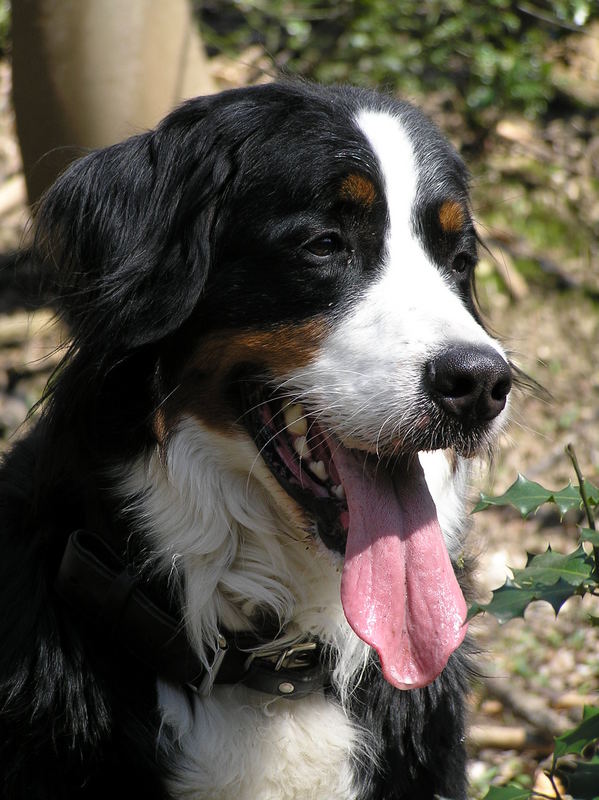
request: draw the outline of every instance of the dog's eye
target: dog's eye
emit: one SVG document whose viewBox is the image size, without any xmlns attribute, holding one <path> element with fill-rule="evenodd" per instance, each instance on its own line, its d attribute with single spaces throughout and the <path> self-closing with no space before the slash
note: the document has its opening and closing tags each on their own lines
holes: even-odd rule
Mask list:
<svg viewBox="0 0 599 800">
<path fill-rule="evenodd" d="M 475 262 L 474 258 L 469 253 L 458 253 L 454 258 L 452 264 L 452 270 L 459 275 L 464 275 L 470 272 L 474 266 Z"/>
<path fill-rule="evenodd" d="M 343 250 L 343 244 L 340 238 L 337 234 L 331 232 L 320 236 L 306 243 L 303 247 L 311 254 L 319 258 L 325 258 L 338 253 Z"/>
</svg>

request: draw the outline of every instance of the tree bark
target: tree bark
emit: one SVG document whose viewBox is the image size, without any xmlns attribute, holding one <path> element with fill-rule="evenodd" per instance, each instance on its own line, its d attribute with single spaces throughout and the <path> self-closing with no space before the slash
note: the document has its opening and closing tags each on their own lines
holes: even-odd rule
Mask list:
<svg viewBox="0 0 599 800">
<path fill-rule="evenodd" d="M 23 158 L 29 201 L 33 204 L 70 161 L 90 149 L 107 145 L 152 126 L 183 98 L 213 91 L 201 41 L 187 0 L 25 0 L 14 0 L 12 7 L 13 51 L 13 93 L 18 135 Z"/>
</svg>

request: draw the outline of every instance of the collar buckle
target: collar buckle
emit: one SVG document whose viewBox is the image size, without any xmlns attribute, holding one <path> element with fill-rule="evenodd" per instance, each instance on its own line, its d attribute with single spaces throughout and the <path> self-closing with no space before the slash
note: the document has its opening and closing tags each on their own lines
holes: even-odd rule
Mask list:
<svg viewBox="0 0 599 800">
<path fill-rule="evenodd" d="M 282 652 L 277 661 L 274 668 L 277 672 L 283 669 L 288 669 L 305 668 L 311 665 L 312 660 L 309 654 L 313 654 L 317 647 L 316 641 L 309 641 L 304 643 L 293 645 Z"/>
<path fill-rule="evenodd" d="M 328 685 L 329 673 L 324 667 L 320 658 L 322 647 L 318 641 L 309 639 L 294 644 L 275 646 L 250 653 L 244 664 L 245 673 L 241 681 L 250 688 L 263 692 L 290 699 L 297 699 L 321 690 Z"/>
<path fill-rule="evenodd" d="M 287 646 L 288 645 L 274 646 L 278 643 L 273 642 L 273 646 L 269 648 L 263 648 L 250 653 L 244 664 L 244 670 L 249 671 L 256 660 L 267 662 L 273 665 L 274 672 L 278 672 L 284 669 L 298 669 L 305 668 L 312 665 L 314 659 L 309 656 L 318 648 L 318 643 L 312 639 L 304 642 L 300 642 Z"/>
</svg>

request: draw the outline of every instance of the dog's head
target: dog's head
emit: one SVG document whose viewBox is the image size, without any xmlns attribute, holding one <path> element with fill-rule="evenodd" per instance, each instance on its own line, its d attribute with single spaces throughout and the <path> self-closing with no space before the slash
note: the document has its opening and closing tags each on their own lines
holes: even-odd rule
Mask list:
<svg viewBox="0 0 599 800">
<path fill-rule="evenodd" d="M 449 450 L 454 460 L 487 449 L 503 422 L 512 374 L 502 349 L 483 329 L 472 296 L 477 243 L 468 201 L 467 176 L 459 157 L 430 122 L 412 106 L 367 92 L 293 85 L 268 85 L 190 101 L 171 114 L 157 129 L 83 159 L 67 171 L 47 197 L 38 219 L 38 245 L 44 258 L 59 265 L 62 306 L 78 347 L 97 367 L 102 380 L 142 354 L 147 374 L 144 390 L 152 395 L 153 419 L 138 420 L 162 446 L 184 417 L 192 417 L 219 435 L 250 438 L 283 491 L 283 501 L 299 509 L 326 547 L 345 555 L 342 595 L 346 616 L 357 634 L 378 650 L 387 679 L 403 688 L 422 685 L 436 676 L 463 637 L 464 603 L 453 573 L 417 455 L 423 451 Z M 136 386 L 126 385 L 119 401 L 125 404 Z"/>
</svg>

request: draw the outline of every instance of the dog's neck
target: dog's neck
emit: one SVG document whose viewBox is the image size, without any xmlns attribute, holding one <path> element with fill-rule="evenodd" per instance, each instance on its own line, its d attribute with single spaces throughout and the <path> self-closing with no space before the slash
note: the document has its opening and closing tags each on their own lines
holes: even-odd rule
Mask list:
<svg viewBox="0 0 599 800">
<path fill-rule="evenodd" d="M 151 536 L 154 569 L 169 576 L 182 591 L 181 600 L 189 638 L 207 667 L 221 630 L 255 630 L 262 618 L 276 619 L 282 632 L 291 640 L 307 634 L 317 637 L 334 651 L 340 683 L 346 683 L 348 676 L 364 665 L 368 649 L 353 633 L 345 621 L 340 600 L 341 562 L 316 542 L 266 468 L 248 439 L 210 431 L 193 419 L 184 420 L 170 438 L 166 447 L 124 469 L 119 489 L 128 499 L 127 514 Z"/>
</svg>

